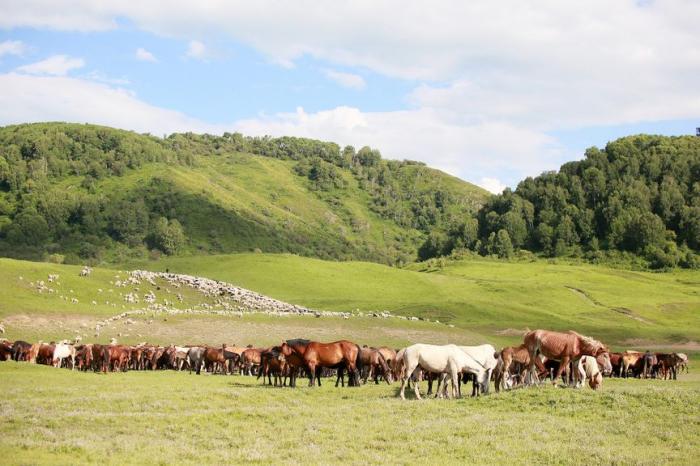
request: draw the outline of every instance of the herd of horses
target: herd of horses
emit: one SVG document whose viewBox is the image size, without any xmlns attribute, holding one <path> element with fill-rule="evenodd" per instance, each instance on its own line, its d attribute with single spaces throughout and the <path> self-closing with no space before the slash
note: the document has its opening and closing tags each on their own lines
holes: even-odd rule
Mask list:
<svg viewBox="0 0 700 466">
<path fill-rule="evenodd" d="M 0 360 L 13 360 L 95 372 L 168 369 L 227 374 L 256 375 L 269 385 L 295 387 L 298 375 L 308 376 L 310 386 L 320 385 L 323 377 L 336 376 L 335 386 L 344 385 L 347 373 L 349 386 L 358 386 L 372 378 L 375 383 L 401 381 L 399 396 L 404 400 L 406 387 L 412 385 L 416 398 L 421 398 L 418 381 L 428 380 L 428 396 L 432 393 L 433 383 L 437 380 L 436 397 L 461 397 L 461 383 L 472 381 L 472 396 L 489 392 L 490 381 L 494 383 L 496 391 L 537 384 L 548 378 L 555 384 L 561 377 L 565 384 L 580 388 L 585 382 L 593 389 L 601 388 L 603 376 L 675 379 L 680 371 L 688 371 L 688 357 L 682 353 L 657 353 L 633 351 L 611 352 L 599 341 L 572 331 L 566 333 L 543 330 L 526 332 L 521 346 L 504 348 L 499 351 L 489 344 L 470 346 L 415 344 L 401 349 L 362 346 L 346 340 L 324 343 L 302 339 L 286 340 L 276 347 L 260 348 L 223 345 L 219 348 L 205 345 L 171 346 L 103 344 L 51 343 L 1 340 L 0 345 Z"/>
</svg>

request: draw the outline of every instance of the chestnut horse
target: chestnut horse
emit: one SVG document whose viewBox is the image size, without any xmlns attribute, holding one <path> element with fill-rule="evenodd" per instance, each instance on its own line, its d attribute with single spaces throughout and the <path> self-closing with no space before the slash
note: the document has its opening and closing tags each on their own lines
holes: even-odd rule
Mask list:
<svg viewBox="0 0 700 466">
<path fill-rule="evenodd" d="M 525 376 L 530 366 L 530 355 L 526 345 L 523 344 L 517 347 L 506 347 L 502 349 L 500 353 L 495 354 L 502 362 L 502 366 L 495 373 L 495 380 L 496 392 L 506 385 L 506 382 L 513 382 L 513 378 L 517 380 L 519 384 L 524 384 Z M 547 371 L 540 358 L 535 358 L 535 364 L 538 370 L 538 377 L 546 376 Z"/>
<path fill-rule="evenodd" d="M 580 357 L 586 355 L 596 357 L 604 353 L 609 353 L 608 349 L 603 343 L 590 337 L 584 336 L 572 331 L 565 333 L 556 332 L 545 330 L 536 330 L 527 333 L 523 339 L 530 356 L 530 373 L 532 380 L 538 381 L 535 359 L 541 354 L 550 359 L 561 362 L 556 374 L 551 383 L 555 384 L 563 371 L 573 360 L 575 368 Z M 573 372 L 577 379 L 577 371 Z M 607 360 L 609 365 L 609 357 Z"/>
<path fill-rule="evenodd" d="M 337 341 L 332 343 L 322 343 L 305 340 L 289 340 L 281 345 L 282 353 L 286 356 L 296 353 L 302 357 L 309 372 L 310 382 L 309 386 L 314 386 L 317 379 L 320 386 L 320 379 L 316 375 L 317 368 L 339 368 L 344 367 L 352 376 L 354 382 L 353 386 L 359 386 L 359 371 L 358 363 L 361 367 L 361 362 L 359 359 L 360 349 L 358 345 L 346 340 Z"/>
</svg>

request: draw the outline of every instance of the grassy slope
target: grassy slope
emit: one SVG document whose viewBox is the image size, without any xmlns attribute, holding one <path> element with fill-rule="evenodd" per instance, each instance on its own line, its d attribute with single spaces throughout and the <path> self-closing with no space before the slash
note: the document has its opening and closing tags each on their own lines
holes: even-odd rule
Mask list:
<svg viewBox="0 0 700 466">
<path fill-rule="evenodd" d="M 251 378 L 236 376 L 199 376 L 168 371 L 115 373 L 106 376 L 9 362 L 0 364 L 3 394 L 0 400 L 0 447 L 4 464 L 138 464 L 277 463 L 294 464 L 365 463 L 498 464 L 694 464 L 697 460 L 700 434 L 697 407 L 700 400 L 700 378 L 695 372 L 675 382 L 652 380 L 605 380 L 602 392 L 545 387 L 454 401 L 431 400 L 402 402 L 395 398 L 397 386 L 369 384 L 359 388 L 333 388 L 329 380 L 319 389 L 299 388 L 295 390 L 263 387 Z"/>
<path fill-rule="evenodd" d="M 509 328 L 537 328 L 576 329 L 593 333 L 611 342 L 620 342 L 632 338 L 674 342 L 700 339 L 700 273 L 691 271 L 660 273 L 633 272 L 592 265 L 550 264 L 544 261 L 532 263 L 510 263 L 486 260 L 469 260 L 453 263 L 440 271 L 428 273 L 357 262 L 328 262 L 288 255 L 241 254 L 208 258 L 170 258 L 150 265 L 185 273 L 195 273 L 235 283 L 281 299 L 317 308 L 335 310 L 389 310 L 399 313 L 424 316 L 490 334 Z"/>
<path fill-rule="evenodd" d="M 398 314 L 421 316 L 455 324 L 458 328 L 483 335 L 484 339 L 498 344 L 518 341 L 518 334 L 507 329 L 539 328 L 574 329 L 592 334 L 617 347 L 642 345 L 652 342 L 673 344 L 700 340 L 700 273 L 687 271 L 659 274 L 625 271 L 590 265 L 555 265 L 544 262 L 528 263 L 507 263 L 484 260 L 459 261 L 433 273 L 393 268 L 371 263 L 353 262 L 329 262 L 289 255 L 242 254 L 237 255 L 172 258 L 129 266 L 194 274 L 227 281 L 286 301 L 324 310 L 361 311 L 390 310 Z M 112 292 L 114 306 L 103 304 L 110 297 L 106 294 L 117 271 L 97 268 L 90 280 L 77 277 L 79 268 L 1 259 L 0 268 L 0 316 L 22 314 L 106 316 L 121 312 L 122 302 L 115 293 L 131 291 L 122 289 Z M 30 288 L 28 282 L 46 278 L 49 273 L 61 273 L 61 287 L 56 294 L 40 294 Z M 81 303 L 75 304 L 60 300 L 59 294 L 67 295 L 71 288 Z M 392 320 L 372 321 L 368 326 L 393 326 L 400 321 Z M 185 307 L 202 300 L 185 292 Z M 157 291 L 160 300 L 169 297 Z"/>
<path fill-rule="evenodd" d="M 295 174 L 293 168 L 297 162 L 239 153 L 209 157 L 201 155 L 193 167 L 160 163 L 147 164 L 122 176 L 103 179 L 96 184 L 96 192 L 108 197 L 127 195 L 131 192 L 147 190 L 154 203 L 167 205 L 164 215 L 180 220 L 190 241 L 185 252 L 193 253 L 240 252 L 258 248 L 266 252 L 293 252 L 316 257 L 363 258 L 379 260 L 400 256 L 407 260 L 414 260 L 416 248 L 423 239 L 418 230 L 406 229 L 370 211 L 371 199 L 347 170 L 342 172 L 347 182 L 345 189 L 328 192 L 312 191 L 308 180 Z M 425 189 L 431 186 L 442 186 L 463 202 L 468 210 L 474 211 L 488 195 L 484 190 L 438 171 L 419 167 L 405 167 L 411 173 L 418 169 L 430 171 L 430 176 L 417 181 L 416 188 Z M 80 190 L 81 177 L 69 177 L 52 188 L 60 192 Z M 108 251 L 108 260 L 120 260 L 110 256 Z"/>
</svg>

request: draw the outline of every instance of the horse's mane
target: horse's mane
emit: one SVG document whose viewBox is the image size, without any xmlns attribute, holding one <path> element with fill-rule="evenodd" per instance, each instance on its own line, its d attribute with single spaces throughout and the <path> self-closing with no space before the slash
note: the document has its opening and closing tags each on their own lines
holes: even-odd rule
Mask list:
<svg viewBox="0 0 700 466">
<path fill-rule="evenodd" d="M 289 345 L 308 345 L 310 342 L 310 340 L 306 339 L 301 339 L 297 338 L 299 339 L 292 339 L 286 340 L 286 343 Z"/>
<path fill-rule="evenodd" d="M 571 329 L 568 333 L 572 334 L 579 338 L 585 346 L 598 349 L 605 347 L 605 345 L 600 341 L 588 336 L 582 335 L 572 330 Z"/>
</svg>

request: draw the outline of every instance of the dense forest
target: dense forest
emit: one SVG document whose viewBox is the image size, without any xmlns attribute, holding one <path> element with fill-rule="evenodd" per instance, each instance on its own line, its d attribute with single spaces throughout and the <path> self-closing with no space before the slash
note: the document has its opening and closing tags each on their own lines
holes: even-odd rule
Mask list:
<svg viewBox="0 0 700 466">
<path fill-rule="evenodd" d="M 358 150 L 326 142 L 300 138 L 245 137 L 239 133 L 219 135 L 175 134 L 162 138 L 92 125 L 44 123 L 0 127 L 0 255 L 58 262 L 95 262 L 162 254 L 239 252 L 261 249 L 267 252 L 291 252 L 331 259 L 359 259 L 393 263 L 415 260 L 417 248 L 430 232 L 473 215 L 487 197 L 485 191 L 416 162 L 383 160 L 379 152 L 366 146 Z M 254 204 L 227 198 L 227 189 L 256 175 L 261 181 L 253 187 Z M 275 165 L 261 165 L 268 171 L 261 175 L 251 163 L 257 156 L 285 162 Z M 288 206 L 281 212 L 284 192 L 295 190 Z M 217 180 L 221 173 L 228 173 L 239 181 Z M 163 167 L 176 167 L 172 174 Z M 317 210 L 302 208 L 307 204 Z"/>
<path fill-rule="evenodd" d="M 623 255 L 637 259 L 653 269 L 679 266 L 697 268 L 700 264 L 700 137 L 669 137 L 640 135 L 620 139 L 610 143 L 602 150 L 595 148 L 588 149 L 583 160 L 564 164 L 558 171 L 523 180 L 514 191 L 508 189 L 487 201 L 475 217 L 468 218 L 441 231 L 434 231 L 420 250 L 422 258 L 446 255 L 456 250 L 467 249 L 481 253 L 509 257 L 519 250 L 528 250 L 548 257 L 563 256 L 583 257 L 594 261 L 614 258 Z"/>
<path fill-rule="evenodd" d="M 649 268 L 700 267 L 700 137 L 631 136 L 611 142 L 603 149 L 589 148 L 583 160 L 564 164 L 559 170 L 523 180 L 516 188 L 490 197 L 481 189 L 416 162 L 385 160 L 376 149 L 341 147 L 334 143 L 291 137 L 247 137 L 237 133 L 218 136 L 183 133 L 162 138 L 92 125 L 48 123 L 0 127 L 0 255 L 58 262 L 90 262 L 113 261 L 164 254 L 191 254 L 251 251 L 290 252 L 329 259 L 362 259 L 394 264 L 466 252 L 510 258 L 528 251 L 546 257 L 574 257 L 594 261 L 625 260 Z M 252 197 L 226 195 L 247 180 L 245 187 Z M 251 166 L 256 157 L 278 160 L 277 165 Z"/>
</svg>

